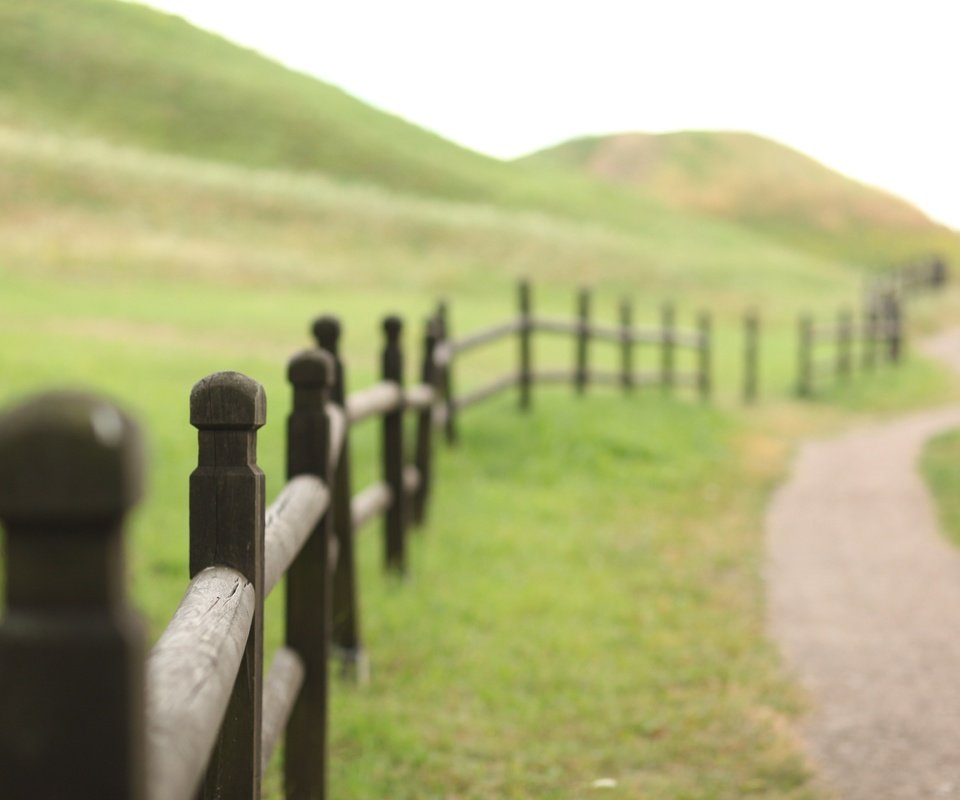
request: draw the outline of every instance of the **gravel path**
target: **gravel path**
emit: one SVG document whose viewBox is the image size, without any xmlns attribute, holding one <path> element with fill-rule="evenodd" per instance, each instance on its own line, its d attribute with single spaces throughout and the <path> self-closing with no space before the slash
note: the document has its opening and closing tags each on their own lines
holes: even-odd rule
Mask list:
<svg viewBox="0 0 960 800">
<path fill-rule="evenodd" d="M 827 790 L 846 800 L 894 800 L 920 798 L 960 798 L 960 551 L 947 544 L 939 532 L 932 500 L 917 471 L 917 460 L 927 439 L 960 425 L 960 406 L 917 413 L 828 440 L 809 443 L 801 449 L 788 482 L 777 491 L 767 516 L 767 576 L 769 627 L 787 662 L 810 693 L 812 710 L 800 728 L 812 762 Z M 960 330 L 929 341 L 924 349 L 960 370 Z"/>
</svg>

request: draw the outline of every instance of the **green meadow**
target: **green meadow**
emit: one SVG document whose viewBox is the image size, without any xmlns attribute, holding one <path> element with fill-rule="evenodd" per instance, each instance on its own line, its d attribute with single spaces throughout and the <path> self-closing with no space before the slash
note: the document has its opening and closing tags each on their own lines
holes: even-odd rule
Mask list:
<svg viewBox="0 0 960 800">
<path fill-rule="evenodd" d="M 149 494 L 130 522 L 131 591 L 155 638 L 170 619 L 187 583 L 187 478 L 196 461 L 196 434 L 187 421 L 189 388 L 209 372 L 240 369 L 265 385 L 269 412 L 258 450 L 271 499 L 283 484 L 286 359 L 309 343 L 309 323 L 321 312 L 341 317 L 350 389 L 376 381 L 381 320 L 388 312 L 404 316 L 408 377 L 418 371 L 423 321 L 441 297 L 449 301 L 454 335 L 470 332 L 514 315 L 517 279 L 530 279 L 537 313 L 569 318 L 579 286 L 594 288 L 594 318 L 613 323 L 621 297 L 633 298 L 637 325 L 655 325 L 662 302 L 675 301 L 681 328 L 707 308 L 715 323 L 714 400 L 702 405 L 689 390 L 620 392 L 597 387 L 576 398 L 568 387 L 536 388 L 532 412 L 521 414 L 511 393 L 464 413 L 459 448 L 438 447 L 437 482 L 428 525 L 412 535 L 409 578 L 401 583 L 382 575 L 380 526 L 366 528 L 359 541 L 362 626 L 373 671 L 369 686 L 333 683 L 331 795 L 340 798 L 742 798 L 811 798 L 817 796 L 790 725 L 805 705 L 764 636 L 762 533 L 764 504 L 800 437 L 948 397 L 956 386 L 921 359 L 826 387 L 811 404 L 794 401 L 797 313 L 815 308 L 824 320 L 858 299 L 865 278 L 920 242 L 859 221 L 871 246 L 824 247 L 825 235 L 798 218 L 787 236 L 731 215 L 717 215 L 629 187 L 612 186 L 558 164 L 502 163 L 476 155 L 176 20 L 134 5 L 96 0 L 35 4 L 13 0 L 0 9 L 0 129 L 0 395 L 5 402 L 51 386 L 84 386 L 106 393 L 140 419 L 149 443 Z M 763 318 L 760 403 L 742 408 L 742 314 L 756 307 Z M 455 378 L 464 391 L 513 368 L 517 354 L 511 341 L 464 357 Z M 376 425 L 357 428 L 354 486 L 359 489 L 377 474 Z M 960 295 L 919 300 L 913 312 L 918 331 L 954 318 Z M 542 334 L 534 343 L 537 367 L 570 367 L 574 342 Z M 270 652 L 282 639 L 281 590 L 268 601 L 267 634 Z M 617 364 L 616 349 L 597 342 L 590 358 L 601 369 Z M 637 367 L 656 369 L 658 353 L 638 347 Z M 952 236 L 929 230 L 929 241 L 956 247 Z M 280 779 L 276 763 L 268 776 L 269 797 Z M 896 244 L 874 259 L 885 236 Z"/>
</svg>

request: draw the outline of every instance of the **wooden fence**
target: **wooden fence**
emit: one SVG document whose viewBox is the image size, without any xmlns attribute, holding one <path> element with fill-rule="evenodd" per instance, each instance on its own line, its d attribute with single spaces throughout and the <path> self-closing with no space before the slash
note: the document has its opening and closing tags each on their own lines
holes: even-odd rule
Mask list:
<svg viewBox="0 0 960 800">
<path fill-rule="evenodd" d="M 456 416 L 463 410 L 510 389 L 517 388 L 520 408 L 528 409 L 532 406 L 533 387 L 537 384 L 569 384 L 581 395 L 592 385 L 618 386 L 627 392 L 639 387 L 658 386 L 667 393 L 680 386 L 693 386 L 703 400 L 709 400 L 712 387 L 711 359 L 712 347 L 712 328 L 710 315 L 702 311 L 697 317 L 695 329 L 678 329 L 675 308 L 671 303 L 662 305 L 659 325 L 642 328 L 633 326 L 633 306 L 626 298 L 620 303 L 618 324 L 606 324 L 593 321 L 590 291 L 583 289 L 577 294 L 576 319 L 568 320 L 535 315 L 529 283 L 520 282 L 517 295 L 517 317 L 457 339 L 450 338 L 448 308 L 443 304 L 438 311 L 440 342 L 436 353 L 444 402 L 439 415 L 450 441 L 456 440 Z M 474 390 L 458 396 L 454 393 L 454 362 L 469 351 L 516 336 L 518 357 L 515 369 Z M 534 368 L 533 339 L 537 333 L 572 337 L 574 344 L 573 363 L 570 368 Z M 593 342 L 605 342 L 618 348 L 620 369 L 615 372 L 591 368 L 590 357 Z M 659 356 L 659 369 L 654 371 L 635 370 L 635 354 L 639 346 L 657 349 Z M 685 350 L 695 358 L 694 368 L 685 371 L 677 368 L 677 355 Z"/>
<path fill-rule="evenodd" d="M 214 373 L 192 387 L 189 422 L 198 429 L 198 465 L 189 478 L 189 585 L 169 625 L 145 658 L 144 636 L 125 594 L 123 522 L 141 495 L 142 448 L 137 426 L 111 403 L 86 393 L 51 393 L 31 399 L 0 418 L 0 519 L 6 531 L 6 612 L 0 627 L 0 795 L 13 798 L 125 798 L 155 800 L 259 797 L 262 771 L 282 738 L 284 742 L 284 789 L 286 798 L 326 798 L 328 664 L 333 653 L 349 676 L 362 680 L 366 671 L 354 553 L 356 535 L 377 517 L 383 517 L 384 569 L 399 576 L 407 569 L 405 545 L 408 526 L 424 521 L 432 489 L 432 432 L 439 426 L 453 442 L 459 412 L 507 389 L 517 388 L 520 408 L 530 409 L 535 383 L 568 383 L 581 394 L 594 384 L 623 388 L 693 386 L 704 400 L 711 392 L 711 321 L 701 313 L 695 330 L 679 330 L 673 306 L 664 305 L 657 327 L 635 328 L 631 304 L 622 302 L 615 326 L 592 321 L 589 292 L 580 291 L 574 321 L 534 315 L 530 286 L 519 285 L 517 317 L 456 340 L 445 305 L 425 325 L 417 383 L 405 385 L 401 320 L 384 319 L 380 382 L 348 394 L 346 368 L 339 356 L 340 325 L 334 317 L 320 317 L 312 328 L 317 343 L 288 362 L 293 405 L 287 420 L 287 483 L 267 507 L 264 476 L 257 464 L 257 430 L 266 423 L 266 397 L 260 384 L 237 372 Z M 453 369 L 459 358 L 487 343 L 517 337 L 517 369 L 474 391 L 456 395 Z M 381 479 L 355 493 L 349 481 L 352 427 L 379 419 L 381 439 Z M 282 580 L 286 580 L 285 643 L 264 671 L 263 601 Z M 536 333 L 571 336 L 575 348 L 572 369 L 536 369 L 532 341 Z M 618 347 L 620 370 L 605 372 L 590 367 L 591 347 L 596 340 Z M 636 349 L 655 348 L 658 370 L 635 370 Z M 687 373 L 678 369 L 677 354 L 692 352 L 696 367 Z M 404 442 L 406 414 L 415 416 L 414 442 Z"/>
</svg>

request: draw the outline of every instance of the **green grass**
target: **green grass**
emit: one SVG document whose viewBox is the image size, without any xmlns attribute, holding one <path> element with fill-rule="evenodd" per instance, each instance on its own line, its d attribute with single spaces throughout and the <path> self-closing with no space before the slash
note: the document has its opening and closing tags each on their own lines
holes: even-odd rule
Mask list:
<svg viewBox="0 0 960 800">
<path fill-rule="evenodd" d="M 936 500 L 942 530 L 954 544 L 960 544 L 960 486 L 957 476 L 960 459 L 960 432 L 950 432 L 934 439 L 925 448 L 921 462 L 922 472 Z"/>
</svg>

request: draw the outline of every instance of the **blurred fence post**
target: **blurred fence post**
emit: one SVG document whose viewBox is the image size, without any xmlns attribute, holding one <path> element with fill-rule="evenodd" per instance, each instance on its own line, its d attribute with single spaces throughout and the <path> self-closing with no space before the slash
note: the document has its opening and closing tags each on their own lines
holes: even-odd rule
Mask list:
<svg viewBox="0 0 960 800">
<path fill-rule="evenodd" d="M 630 392 L 633 388 L 633 377 L 634 373 L 633 364 L 633 339 L 632 322 L 633 316 L 630 298 L 622 298 L 620 305 L 621 359 L 621 386 L 625 392 Z"/>
<path fill-rule="evenodd" d="M 756 402 L 758 393 L 759 342 L 759 316 L 755 309 L 749 309 L 744 316 L 744 348 L 743 401 L 747 404 L 752 404 Z"/>
<path fill-rule="evenodd" d="M 397 408 L 384 414 L 382 422 L 382 468 L 383 480 L 391 490 L 392 500 L 384 516 L 385 554 L 385 566 L 388 571 L 402 574 L 406 571 L 405 553 L 406 496 L 403 478 L 403 424 L 404 410 L 401 402 Z M 383 323 L 385 342 L 382 357 L 382 380 L 396 383 L 403 390 L 403 358 L 400 341 L 402 330 L 402 322 L 398 316 L 388 316 Z"/>
<path fill-rule="evenodd" d="M 664 303 L 661 309 L 661 387 L 664 392 L 672 391 L 674 383 L 674 363 L 675 337 L 674 333 L 675 321 L 675 309 L 672 303 Z"/>
<path fill-rule="evenodd" d="M 142 495 L 142 451 L 139 432 L 129 418 L 101 398 L 73 391 L 40 395 L 5 413 L 0 421 L 0 518 L 6 531 L 5 560 L 5 615 L 0 627 L 0 780 L 5 798 L 126 798 L 142 800 L 145 796 L 144 709 L 144 634 L 127 601 L 123 531 L 125 517 Z"/>
<path fill-rule="evenodd" d="M 578 305 L 577 309 L 578 323 L 578 330 L 576 344 L 576 361 L 574 377 L 575 387 L 578 394 L 584 394 L 588 383 L 588 348 L 590 333 L 589 327 L 590 321 L 590 296 L 588 288 L 582 288 L 578 294 Z"/>
</svg>

